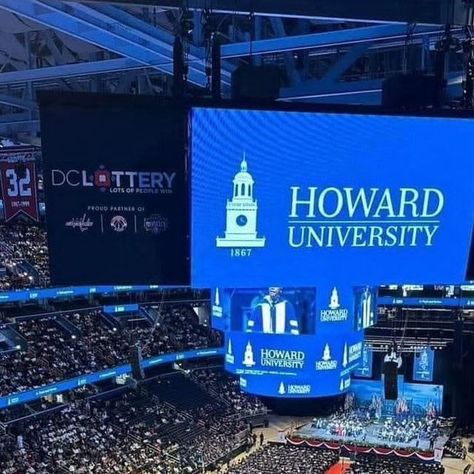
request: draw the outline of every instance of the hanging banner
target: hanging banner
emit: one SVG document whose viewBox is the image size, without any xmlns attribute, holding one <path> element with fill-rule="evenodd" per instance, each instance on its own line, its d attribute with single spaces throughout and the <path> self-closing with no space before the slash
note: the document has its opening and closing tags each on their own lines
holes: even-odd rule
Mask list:
<svg viewBox="0 0 474 474">
<path fill-rule="evenodd" d="M 356 370 L 354 374 L 358 377 L 371 378 L 372 376 L 373 360 L 373 352 L 371 347 L 369 347 L 364 343 L 362 351 L 362 357 L 361 362 L 359 366 Z"/>
<path fill-rule="evenodd" d="M 431 382 L 433 380 L 434 360 L 434 350 L 425 346 L 420 352 L 421 353 L 415 355 L 413 369 L 413 381 Z"/>
<path fill-rule="evenodd" d="M 16 148 L 13 150 L 0 150 L 0 177 L 4 209 L 5 222 L 8 222 L 21 214 L 26 216 L 37 222 L 39 221 L 37 191 L 37 184 L 35 164 L 36 159 L 39 155 L 39 150 L 29 147 L 27 148 Z"/>
</svg>

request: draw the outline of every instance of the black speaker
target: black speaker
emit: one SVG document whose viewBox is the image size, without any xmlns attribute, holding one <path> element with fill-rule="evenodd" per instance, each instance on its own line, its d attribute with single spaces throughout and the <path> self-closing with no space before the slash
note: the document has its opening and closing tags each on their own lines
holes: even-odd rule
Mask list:
<svg viewBox="0 0 474 474">
<path fill-rule="evenodd" d="M 383 106 L 391 108 L 399 108 L 416 109 L 431 106 L 439 102 L 439 97 L 441 93 L 440 85 L 437 79 L 434 75 L 420 75 L 396 74 L 384 80 L 382 86 L 382 102 Z"/>
<path fill-rule="evenodd" d="M 220 41 L 218 35 L 214 34 L 212 43 L 211 54 L 211 93 L 213 99 L 218 100 L 221 98 L 221 50 Z"/>
<path fill-rule="evenodd" d="M 386 400 L 398 400 L 398 366 L 397 362 L 384 362 L 384 394 Z"/>
<path fill-rule="evenodd" d="M 454 311 L 453 338 L 453 367 L 457 369 L 462 369 L 463 367 L 464 338 L 463 337 L 464 317 L 462 311 L 458 310 Z"/>
<path fill-rule="evenodd" d="M 248 65 L 241 65 L 232 73 L 231 88 L 232 99 L 236 100 L 249 99 L 261 99 L 274 100 L 279 97 L 280 83 L 280 71 L 277 66 L 267 65 L 262 66 Z"/>
<path fill-rule="evenodd" d="M 132 370 L 132 375 L 135 380 L 140 380 L 144 378 L 144 372 L 141 364 L 142 360 L 142 354 L 141 347 L 138 343 L 131 348 L 130 354 L 130 362 Z"/>
<path fill-rule="evenodd" d="M 470 254 L 469 256 L 467 272 L 467 280 L 474 280 L 474 228 L 473 228 L 471 240 Z"/>
<path fill-rule="evenodd" d="M 182 97 L 184 93 L 185 86 L 184 77 L 185 73 L 184 54 L 183 45 L 180 37 L 176 36 L 174 41 L 173 48 L 173 83 L 172 90 L 174 97 Z"/>
</svg>

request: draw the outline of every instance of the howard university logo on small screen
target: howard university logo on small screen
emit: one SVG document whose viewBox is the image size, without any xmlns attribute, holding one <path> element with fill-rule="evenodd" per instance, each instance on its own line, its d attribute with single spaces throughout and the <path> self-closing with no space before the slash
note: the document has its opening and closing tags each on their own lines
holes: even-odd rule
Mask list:
<svg viewBox="0 0 474 474">
<path fill-rule="evenodd" d="M 232 257 L 245 257 L 250 256 L 253 248 L 263 248 L 266 243 L 266 238 L 258 236 L 257 227 L 258 204 L 254 196 L 254 186 L 255 182 L 248 170 L 248 166 L 245 153 L 240 165 L 240 171 L 236 173 L 233 179 L 233 192 L 231 200 L 227 199 L 226 210 L 226 224 L 224 237 L 216 237 L 216 246 L 219 248 L 230 248 Z"/>
</svg>

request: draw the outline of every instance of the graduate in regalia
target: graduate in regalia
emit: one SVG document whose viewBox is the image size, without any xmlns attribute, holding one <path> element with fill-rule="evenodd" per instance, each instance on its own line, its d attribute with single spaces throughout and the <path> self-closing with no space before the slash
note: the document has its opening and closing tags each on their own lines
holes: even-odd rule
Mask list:
<svg viewBox="0 0 474 474">
<path fill-rule="evenodd" d="M 282 287 L 269 287 L 268 294 L 263 297 L 261 301 L 257 303 L 247 321 L 246 332 L 262 332 L 268 334 L 280 334 L 299 335 L 301 330 L 301 324 L 299 318 L 296 314 L 293 304 L 282 296 Z"/>
</svg>

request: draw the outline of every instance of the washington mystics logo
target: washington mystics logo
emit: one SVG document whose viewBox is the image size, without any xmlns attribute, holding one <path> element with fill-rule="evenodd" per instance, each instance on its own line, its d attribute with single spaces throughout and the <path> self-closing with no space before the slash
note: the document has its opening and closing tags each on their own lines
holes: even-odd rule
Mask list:
<svg viewBox="0 0 474 474">
<path fill-rule="evenodd" d="M 253 248 L 264 247 L 266 241 L 265 237 L 257 237 L 257 215 L 258 207 L 257 200 L 254 199 L 253 190 L 255 182 L 252 176 L 248 171 L 246 158 L 244 153 L 239 172 L 234 176 L 233 183 L 233 196 L 231 200 L 227 200 L 226 209 L 226 224 L 225 237 L 216 237 L 216 246 L 223 248 Z"/>
</svg>

